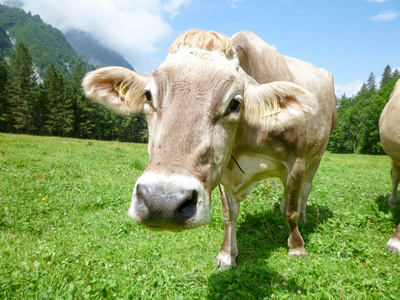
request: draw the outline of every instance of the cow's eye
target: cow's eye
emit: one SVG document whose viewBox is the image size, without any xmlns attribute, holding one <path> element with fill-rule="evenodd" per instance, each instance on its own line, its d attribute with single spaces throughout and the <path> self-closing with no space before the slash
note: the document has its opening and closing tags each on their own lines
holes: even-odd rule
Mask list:
<svg viewBox="0 0 400 300">
<path fill-rule="evenodd" d="M 234 97 L 230 102 L 227 111 L 227 113 L 230 113 L 239 112 L 242 102 L 242 101 L 241 97 L 237 96 L 238 97 Z"/>
<path fill-rule="evenodd" d="M 152 95 L 150 91 L 148 90 L 146 90 L 143 95 L 146 99 L 146 103 L 151 106 L 152 106 Z"/>
<path fill-rule="evenodd" d="M 152 100 L 152 96 L 150 91 L 145 91 L 144 96 L 145 96 L 147 101 L 151 101 Z"/>
</svg>

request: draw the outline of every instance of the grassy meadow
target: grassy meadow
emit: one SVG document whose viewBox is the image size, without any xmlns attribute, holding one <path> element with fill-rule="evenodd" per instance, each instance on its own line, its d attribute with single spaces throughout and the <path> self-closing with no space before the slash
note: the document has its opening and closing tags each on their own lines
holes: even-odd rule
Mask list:
<svg viewBox="0 0 400 300">
<path fill-rule="evenodd" d="M 400 207 L 392 209 L 387 203 L 391 191 L 390 158 L 383 156 L 344 155 L 325 154 L 319 170 L 314 180 L 314 186 L 307 210 L 307 223 L 299 225 L 309 254 L 307 258 L 290 258 L 287 254 L 288 229 L 279 211 L 279 200 L 282 194 L 282 186 L 279 180 L 261 181 L 242 204 L 238 224 L 238 241 L 239 255 L 236 268 L 220 271 L 213 266 L 223 238 L 223 224 L 218 190 L 213 191 L 212 218 L 210 225 L 181 233 L 153 232 L 134 223 L 127 217 L 133 186 L 147 162 L 147 145 L 138 144 L 17 135 L 0 134 L 0 299 L 272 299 L 400 299 L 400 256 L 387 252 L 384 246 L 400 221 Z"/>
</svg>

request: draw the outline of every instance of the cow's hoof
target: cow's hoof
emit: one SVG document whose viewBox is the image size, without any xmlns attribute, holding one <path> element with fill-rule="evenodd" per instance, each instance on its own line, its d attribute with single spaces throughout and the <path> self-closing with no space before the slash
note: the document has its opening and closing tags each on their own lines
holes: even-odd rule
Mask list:
<svg viewBox="0 0 400 300">
<path fill-rule="evenodd" d="M 396 207 L 398 204 L 398 199 L 395 197 L 390 197 L 388 203 L 391 207 Z"/>
<path fill-rule="evenodd" d="M 400 241 L 391 238 L 386 245 L 386 248 L 391 252 L 394 254 L 400 254 Z"/>
<path fill-rule="evenodd" d="M 302 247 L 303 248 L 299 248 L 289 249 L 289 251 L 288 255 L 294 257 L 306 257 L 308 254 L 306 250 Z"/>
<path fill-rule="evenodd" d="M 219 253 L 219 254 L 216 259 L 216 267 L 221 269 L 225 269 L 229 268 L 237 266 L 236 265 L 236 257 L 234 256 L 222 253 Z"/>
</svg>

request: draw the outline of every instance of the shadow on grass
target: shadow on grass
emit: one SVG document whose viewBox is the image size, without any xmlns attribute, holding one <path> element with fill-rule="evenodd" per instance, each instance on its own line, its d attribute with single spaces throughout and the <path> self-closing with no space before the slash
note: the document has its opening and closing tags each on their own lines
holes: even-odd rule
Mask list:
<svg viewBox="0 0 400 300">
<path fill-rule="evenodd" d="M 277 295 L 282 293 L 296 295 L 300 290 L 303 295 L 307 295 L 307 291 L 303 287 L 299 286 L 295 280 L 285 278 L 274 270 L 269 267 L 268 259 L 274 251 L 280 248 L 286 248 L 285 252 L 287 252 L 287 240 L 289 232 L 287 225 L 280 212 L 279 202 L 271 210 L 260 213 L 250 214 L 246 215 L 244 221 L 238 224 L 237 237 L 239 256 L 237 259 L 237 267 L 222 271 L 217 271 L 208 279 L 208 299 L 258 299 L 262 297 L 271 297 L 272 294 Z M 317 205 L 307 206 L 306 218 L 307 216 L 307 224 L 299 224 L 299 228 L 307 247 L 307 243 L 310 235 L 314 232 L 317 227 L 333 215 L 329 208 Z M 285 259 L 296 259 L 287 256 Z"/>
<path fill-rule="evenodd" d="M 400 222 L 400 204 L 393 208 L 388 204 L 388 200 L 389 200 L 390 195 L 389 193 L 385 195 L 379 195 L 376 199 L 375 201 L 378 206 L 379 211 L 386 213 L 388 213 L 391 211 L 393 215 L 393 220 L 397 227 Z"/>
</svg>

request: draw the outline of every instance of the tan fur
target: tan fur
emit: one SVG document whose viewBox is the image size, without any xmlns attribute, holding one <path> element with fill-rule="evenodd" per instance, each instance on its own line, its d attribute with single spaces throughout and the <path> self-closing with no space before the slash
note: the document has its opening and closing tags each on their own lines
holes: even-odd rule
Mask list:
<svg viewBox="0 0 400 300">
<path fill-rule="evenodd" d="M 187 47 L 192 48 L 196 48 L 208 51 L 215 51 L 222 52 L 228 59 L 232 59 L 235 56 L 230 39 L 227 37 L 218 33 L 211 31 L 195 30 L 191 30 L 185 32 L 173 42 L 169 49 L 169 53 L 173 54 L 178 52 L 182 48 Z"/>
<path fill-rule="evenodd" d="M 316 114 L 319 106 L 315 96 L 296 84 L 285 82 L 274 82 L 269 84 L 257 85 L 247 85 L 245 92 L 245 117 L 247 122 L 252 125 L 260 127 L 265 130 L 272 127 L 276 130 L 282 130 L 308 118 L 308 116 Z M 282 110 L 276 114 L 269 113 L 277 110 L 278 102 Z M 263 117 L 265 111 L 269 116 Z"/>
<path fill-rule="evenodd" d="M 388 155 L 392 160 L 391 176 L 392 178 L 392 191 L 389 200 L 389 205 L 393 207 L 398 206 L 398 187 L 400 180 L 400 121 L 399 117 L 400 113 L 400 80 L 398 80 L 390 97 L 381 115 L 379 127 L 380 127 L 380 136 L 383 148 Z M 400 254 L 400 224 L 385 247 L 389 250 L 394 253 Z"/>
<path fill-rule="evenodd" d="M 96 70 L 87 74 L 84 79 L 82 84 L 86 95 L 100 103 L 106 105 L 111 108 L 120 113 L 129 114 L 129 113 L 138 112 L 143 110 L 143 106 L 146 100 L 143 93 L 147 80 L 146 76 L 121 67 L 108 67 Z M 120 85 L 120 94 L 115 90 L 118 85 Z M 125 93 L 125 97 L 121 96 Z"/>
</svg>

